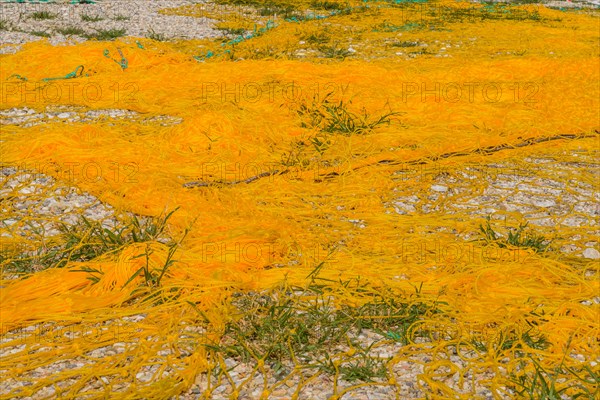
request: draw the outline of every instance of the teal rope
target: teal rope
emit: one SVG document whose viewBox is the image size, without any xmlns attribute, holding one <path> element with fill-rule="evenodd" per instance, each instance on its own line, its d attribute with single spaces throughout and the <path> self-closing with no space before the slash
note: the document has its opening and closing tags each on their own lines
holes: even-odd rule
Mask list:
<svg viewBox="0 0 600 400">
<path fill-rule="evenodd" d="M 227 46 L 233 46 L 244 41 L 260 36 L 266 32 L 276 27 L 274 21 L 270 20 L 266 23 L 266 27 L 261 28 L 257 30 L 257 25 L 254 26 L 254 32 L 246 36 L 241 35 L 233 39 L 226 43 L 221 44 L 222 47 Z M 208 51 L 205 56 L 193 56 L 193 58 L 200 62 L 212 57 L 221 56 L 225 54 L 231 54 L 231 50 L 227 49 L 220 52 L 216 52 Z"/>
<path fill-rule="evenodd" d="M 124 70 L 128 68 L 128 61 L 124 56 L 120 48 L 117 48 L 118 51 L 121 57 L 121 61 L 120 62 L 110 57 L 110 53 L 108 49 L 105 49 L 103 55 L 104 53 L 104 56 L 112 60 L 121 66 L 122 69 Z"/>
<path fill-rule="evenodd" d="M 69 79 L 76 78 L 78 75 L 78 71 L 81 69 L 80 73 L 79 71 L 79 76 L 82 76 L 84 68 L 84 66 L 82 65 L 77 66 L 74 71 L 68 74 L 63 77 L 43 78 L 42 81 L 46 82 L 54 80 Z"/>
</svg>

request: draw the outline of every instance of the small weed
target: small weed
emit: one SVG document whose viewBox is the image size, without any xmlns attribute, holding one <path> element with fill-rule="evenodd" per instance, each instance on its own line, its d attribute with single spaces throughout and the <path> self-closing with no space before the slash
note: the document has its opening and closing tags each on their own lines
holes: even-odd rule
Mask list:
<svg viewBox="0 0 600 400">
<path fill-rule="evenodd" d="M 318 128 L 321 132 L 329 134 L 340 134 L 345 136 L 360 135 L 367 133 L 384 124 L 390 124 L 392 116 L 399 115 L 403 113 L 392 111 L 371 119 L 364 107 L 361 116 L 349 110 L 349 106 L 352 102 L 351 101 L 345 102 L 341 99 L 337 104 L 330 100 L 332 93 L 328 93 L 322 101 L 318 103 L 313 99 L 312 104 L 302 103 L 296 113 L 303 119 L 301 126 L 307 128 Z"/>
<path fill-rule="evenodd" d="M 348 56 L 352 54 L 352 53 L 340 46 L 336 42 L 332 45 L 321 45 L 318 49 L 322 53 L 324 57 L 329 58 L 340 59 L 344 59 Z"/>
<path fill-rule="evenodd" d="M 81 20 L 85 22 L 98 22 L 104 20 L 104 18 L 100 16 L 96 15 L 81 14 Z"/>
<path fill-rule="evenodd" d="M 168 240 L 165 232 L 166 224 L 172 213 L 165 216 L 141 221 L 135 216 L 131 218 L 128 225 L 118 228 L 111 229 L 105 228 L 98 222 L 90 221 L 82 216 L 79 222 L 72 226 L 62 225 L 60 229 L 62 238 L 61 245 L 50 247 L 42 247 L 30 254 L 24 255 L 8 262 L 6 266 L 7 270 L 22 274 L 26 274 L 44 269 L 65 267 L 70 261 L 88 261 L 101 256 L 108 256 L 130 243 L 143 242 L 158 240 L 163 242 Z M 43 232 L 30 226 L 32 232 L 43 237 Z M 90 280 L 94 281 L 98 277 L 91 273 Z"/>
<path fill-rule="evenodd" d="M 57 27 L 56 32 L 61 34 L 65 36 L 69 36 L 73 35 L 82 36 L 82 37 L 86 35 L 86 32 L 82 29 L 78 27 L 70 26 L 68 27 L 62 28 L 58 28 Z"/>
<path fill-rule="evenodd" d="M 151 288 L 156 288 L 160 287 L 162 279 L 168 270 L 175 261 L 173 257 L 181 242 L 186 237 L 187 230 L 179 242 L 170 245 L 167 257 L 163 266 L 158 269 L 151 269 L 150 266 L 149 258 L 153 251 L 153 250 L 147 247 L 144 253 L 137 256 L 137 258 L 144 257 L 146 261 L 145 265 L 132 274 L 132 275 L 123 286 L 123 288 L 127 287 L 134 279 L 141 275 L 143 278 L 143 286 Z"/>
<path fill-rule="evenodd" d="M 317 45 L 321 45 L 328 42 L 331 38 L 331 37 L 323 32 L 318 32 L 314 33 L 309 34 L 311 35 L 306 35 L 302 37 L 302 41 L 303 40 L 310 44 Z"/>
<path fill-rule="evenodd" d="M 31 33 L 29 34 L 40 37 L 45 37 L 47 38 L 51 36 L 48 32 L 44 31 L 31 31 L 27 33 Z"/>
<path fill-rule="evenodd" d="M 111 29 L 107 30 L 96 30 L 96 33 L 92 34 L 87 34 L 85 37 L 89 39 L 95 39 L 101 41 L 107 41 L 114 40 L 125 35 L 126 31 L 125 29 Z"/>
<path fill-rule="evenodd" d="M 280 49 L 276 47 L 271 45 L 267 45 L 266 47 L 254 49 L 252 53 L 248 55 L 248 59 L 255 59 L 260 60 L 267 59 L 280 58 L 284 57 L 285 53 Z"/>
<path fill-rule="evenodd" d="M 562 399 L 562 394 L 569 388 L 565 387 L 559 390 L 556 387 L 556 377 L 549 374 L 534 358 L 530 356 L 530 359 L 534 366 L 535 372 L 531 375 L 523 375 L 517 380 L 512 381 L 521 388 L 516 390 L 520 396 L 527 397 L 531 399 L 542 399 L 546 400 L 555 399 Z"/>
<path fill-rule="evenodd" d="M 349 382 L 359 381 L 366 382 L 374 382 L 375 378 L 384 379 L 387 377 L 388 371 L 384 360 L 378 358 L 374 358 L 365 354 L 354 361 L 340 366 L 339 370 L 342 378 Z"/>
<path fill-rule="evenodd" d="M 416 30 L 425 28 L 427 26 L 420 23 L 409 21 L 402 25 L 396 25 L 386 22 L 376 25 L 373 29 L 374 32 L 388 32 L 409 31 Z"/>
<path fill-rule="evenodd" d="M 267 7 L 263 7 L 258 10 L 258 14 L 261 16 L 272 16 L 274 15 L 274 11 L 271 8 Z"/>
<path fill-rule="evenodd" d="M 339 372 L 344 380 L 369 382 L 387 375 L 386 360 L 374 357 L 370 352 L 376 341 L 364 349 L 356 339 L 362 329 L 402 331 L 404 328 L 440 312 L 435 303 L 428 304 L 418 301 L 419 293 L 401 297 L 382 292 L 382 288 L 374 288 L 357 278 L 336 282 L 320 277 L 320 271 L 327 265 L 323 261 L 308 276 L 310 282 L 304 287 L 291 287 L 284 284 L 267 292 L 257 293 L 236 294 L 232 300 L 238 317 L 227 324 L 223 341 L 211 344 L 207 348 L 220 353 L 225 357 L 232 357 L 242 362 L 248 362 L 262 360 L 283 376 L 290 372 L 293 364 L 304 369 L 313 369 L 330 374 L 336 373 L 335 361 L 339 362 Z M 369 298 L 368 302 L 360 306 L 337 303 L 335 292 L 341 284 L 345 294 L 354 293 L 362 298 Z M 353 351 L 345 352 L 339 350 L 339 344 L 347 343 Z"/>
<path fill-rule="evenodd" d="M 431 52 L 426 49 L 423 49 L 415 51 L 409 52 L 408 51 L 407 55 L 411 56 L 428 55 L 432 55 L 436 54 L 435 52 Z"/>
<path fill-rule="evenodd" d="M 474 23 L 486 20 L 505 20 L 524 21 L 529 20 L 538 22 L 545 21 L 560 21 L 560 18 L 551 19 L 546 17 L 542 18 L 537 10 L 530 11 L 522 8 L 518 8 L 519 4 L 517 3 L 510 4 L 489 2 L 484 2 L 479 8 L 445 8 L 441 10 L 429 11 L 427 15 L 443 19 L 445 23 L 454 23 L 467 22 Z M 524 4 L 531 0 L 519 0 Z"/>
<path fill-rule="evenodd" d="M 521 248 L 531 248 L 537 253 L 541 253 L 547 251 L 551 242 L 543 236 L 531 231 L 524 231 L 527 227 L 528 223 L 524 224 L 520 223 L 518 228 L 509 228 L 508 236 L 504 239 L 491 227 L 490 218 L 488 215 L 485 226 L 480 223 L 480 231 L 483 237 L 482 240 L 488 243 L 494 243 L 503 248 L 507 247 L 508 245 Z"/>
<path fill-rule="evenodd" d="M 391 44 L 391 46 L 396 47 L 406 48 L 407 47 L 414 47 L 419 46 L 419 44 L 418 42 L 406 41 L 403 41 L 399 42 L 395 42 Z"/>
<path fill-rule="evenodd" d="M 562 398 L 570 391 L 569 395 L 571 399 L 596 399 L 600 393 L 600 374 L 587 365 L 577 369 L 566 367 L 564 363 L 570 344 L 571 338 L 567 344 L 560 366 L 554 368 L 553 374 L 541 366 L 540 362 L 530 355 L 528 358 L 533 366 L 534 370 L 532 373 L 526 373 L 517 377 L 513 373 L 510 380 L 515 386 L 515 390 L 520 398 L 535 400 L 557 400 Z M 526 366 L 525 361 L 521 361 L 521 369 L 524 370 Z M 569 376 L 569 383 L 565 385 L 565 376 Z"/>
<path fill-rule="evenodd" d="M 243 28 L 237 28 L 225 27 L 221 28 L 217 27 L 217 29 L 221 30 L 225 35 L 233 36 L 237 36 L 244 35 L 247 31 Z"/>
<path fill-rule="evenodd" d="M 288 14 L 297 9 L 297 6 L 294 1 L 290 0 L 221 0 L 217 0 L 215 3 L 240 6 L 251 6 L 256 8 L 261 15 L 271 15 L 275 14 L 284 15 Z"/>
<path fill-rule="evenodd" d="M 520 353 L 526 352 L 530 349 L 539 350 L 545 350 L 550 346 L 550 342 L 548 341 L 546 336 L 538 332 L 532 332 L 533 328 L 519 335 L 513 331 L 501 331 L 493 343 L 486 343 L 474 337 L 470 341 L 477 350 L 481 352 L 488 352 L 496 354 L 509 350 L 516 350 Z"/>
<path fill-rule="evenodd" d="M 147 36 L 149 39 L 161 42 L 167 40 L 166 36 L 165 35 L 161 33 L 157 33 L 152 29 L 150 29 L 147 34 Z"/>
<path fill-rule="evenodd" d="M 332 145 L 332 136 L 337 134 L 346 136 L 367 134 L 381 125 L 391 123 L 391 117 L 402 113 L 392 111 L 375 118 L 370 118 L 367 112 L 363 107 L 362 115 L 357 114 L 349 110 L 350 101 L 345 103 L 342 99 L 338 104 L 330 100 L 332 93 L 328 93 L 322 101 L 318 102 L 314 98 L 311 105 L 304 101 L 296 111 L 302 120 L 301 127 L 312 129 L 316 129 L 317 133 L 307 139 L 307 142 L 311 144 L 317 152 L 321 155 Z M 305 143 L 303 142 L 297 142 L 295 148 L 289 153 L 287 162 L 295 160 L 297 162 L 302 151 Z"/>
<path fill-rule="evenodd" d="M 130 17 L 122 15 L 118 15 L 113 18 L 114 21 L 126 21 L 130 20 Z"/>
<path fill-rule="evenodd" d="M 265 17 L 265 16 L 274 17 L 278 16 L 282 18 L 282 19 L 286 19 L 294 17 L 298 19 L 301 19 L 301 14 L 297 12 L 295 7 L 289 6 L 275 6 L 271 5 L 269 6 L 261 6 L 257 11 L 259 15 Z"/>
<path fill-rule="evenodd" d="M 10 21 L 4 20 L 0 20 L 0 31 L 4 31 L 9 30 L 10 26 L 11 26 L 9 22 Z"/>
<path fill-rule="evenodd" d="M 349 6 L 346 4 L 342 4 L 337 2 L 327 1 L 312 1 L 310 4 L 311 7 L 315 9 L 326 10 L 330 11 L 333 10 L 342 10 L 347 8 Z"/>
<path fill-rule="evenodd" d="M 46 11 L 38 11 L 33 13 L 32 13 L 30 17 L 35 20 L 49 20 L 54 19 L 58 16 L 56 14 Z"/>
</svg>

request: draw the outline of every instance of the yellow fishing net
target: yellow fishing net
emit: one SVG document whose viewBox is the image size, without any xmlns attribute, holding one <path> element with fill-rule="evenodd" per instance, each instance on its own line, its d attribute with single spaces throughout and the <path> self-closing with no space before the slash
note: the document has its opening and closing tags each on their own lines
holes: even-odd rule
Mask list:
<svg viewBox="0 0 600 400">
<path fill-rule="evenodd" d="M 425 13 L 418 26 L 405 13 L 424 5 L 366 2 L 353 11 L 318 20 L 300 12 L 268 23 L 258 15 L 255 20 L 262 34 L 235 43 L 200 41 L 169 43 L 130 39 L 55 47 L 45 42 L 26 44 L 17 54 L 1 56 L 2 111 L 27 108 L 41 119 L 4 123 L 1 135 L 3 172 L 2 196 L 2 275 L 0 296 L 2 398 L 48 397 L 83 398 L 173 398 L 197 386 L 203 398 L 283 398 L 273 394 L 289 385 L 298 399 L 321 376 L 331 376 L 330 399 L 347 398 L 360 388 L 389 386 L 395 398 L 408 398 L 405 371 L 418 369 L 413 385 L 426 398 L 505 398 L 538 394 L 542 377 L 567 396 L 598 394 L 599 263 L 576 252 L 598 249 L 599 60 L 597 15 L 526 6 L 513 8 L 528 18 L 509 18 L 499 10 L 479 10 L 475 22 L 455 17 L 472 3 L 434 3 L 451 16 Z M 34 205 L 73 190 L 93 196 L 112 210 L 99 222 L 76 218 L 66 224 L 61 215 L 36 213 Z M 551 243 L 519 246 L 493 236 L 492 229 L 505 237 L 526 218 Z M 251 365 L 248 379 L 233 379 L 230 359 Z M 322 33 L 337 40 L 313 52 L 302 47 Z M 380 340 L 369 346 L 359 340 L 361 328 L 379 333 Z M 372 379 L 351 379 L 373 362 L 380 371 Z M 48 116 L 53 108 L 77 117 L 74 122 Z M 262 378 L 259 392 L 247 391 L 254 375 Z M 163 12 L 194 16 L 193 6 Z M 39 271 L 20 274 L 18 266 L 34 264 Z M 513 206 L 517 197 L 530 208 Z M 75 218 L 88 215 L 76 208 Z"/>
</svg>

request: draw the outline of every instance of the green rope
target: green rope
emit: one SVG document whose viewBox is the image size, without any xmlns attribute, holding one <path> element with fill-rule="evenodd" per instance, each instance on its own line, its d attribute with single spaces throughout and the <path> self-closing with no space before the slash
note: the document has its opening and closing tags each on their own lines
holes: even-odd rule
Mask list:
<svg viewBox="0 0 600 400">
<path fill-rule="evenodd" d="M 74 71 L 70 73 L 63 77 L 43 78 L 42 81 L 46 82 L 54 80 L 69 79 L 75 78 L 78 76 L 78 72 L 80 69 L 79 76 L 81 77 L 83 73 L 84 67 L 83 65 L 78 65 L 80 66 L 76 67 Z"/>
<path fill-rule="evenodd" d="M 104 53 L 104 56 L 112 60 L 121 66 L 122 69 L 124 70 L 128 68 L 128 61 L 124 56 L 120 48 L 117 48 L 118 51 L 121 57 L 121 61 L 120 62 L 110 57 L 110 53 L 108 49 L 105 49 L 103 55 Z"/>
<path fill-rule="evenodd" d="M 137 46 L 141 49 L 145 49 L 143 45 L 138 41 L 136 41 Z"/>
</svg>

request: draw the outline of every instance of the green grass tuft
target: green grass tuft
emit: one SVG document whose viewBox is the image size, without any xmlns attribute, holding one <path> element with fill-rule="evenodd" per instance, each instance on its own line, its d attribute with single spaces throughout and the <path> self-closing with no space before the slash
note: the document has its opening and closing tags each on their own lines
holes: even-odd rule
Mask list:
<svg viewBox="0 0 600 400">
<path fill-rule="evenodd" d="M 58 16 L 56 14 L 46 11 L 38 11 L 31 14 L 30 17 L 35 20 L 49 20 L 54 19 Z"/>
<path fill-rule="evenodd" d="M 406 48 L 409 47 L 415 47 L 419 46 L 419 43 L 418 42 L 408 41 L 402 41 L 398 42 L 395 42 L 391 44 L 391 46 L 396 47 Z"/>
<path fill-rule="evenodd" d="M 246 32 L 247 31 L 243 28 L 230 28 L 232 27 L 223 28 L 217 27 L 217 29 L 218 29 L 224 33 L 225 35 L 232 36 L 237 36 L 244 35 Z"/>
<path fill-rule="evenodd" d="M 326 10 L 330 11 L 335 10 L 343 10 L 347 8 L 348 4 L 347 3 L 343 3 L 330 1 L 312 1 L 310 4 L 311 7 L 315 9 Z"/>
<path fill-rule="evenodd" d="M 402 114 L 403 113 L 393 111 L 385 113 L 378 117 L 371 118 L 365 109 L 362 110 L 362 116 L 349 110 L 352 101 L 345 102 L 341 99 L 338 103 L 330 100 L 332 93 L 328 93 L 325 97 L 319 104 L 313 100 L 312 104 L 302 103 L 296 113 L 303 119 L 301 126 L 307 128 L 318 128 L 321 132 L 329 134 L 340 134 L 344 136 L 359 135 L 365 134 L 372 131 L 380 126 L 391 122 L 391 117 Z"/>
<path fill-rule="evenodd" d="M 337 43 L 334 43 L 330 45 L 322 45 L 317 48 L 322 54 L 325 58 L 342 59 L 342 60 L 351 55 L 352 53 Z"/>
<path fill-rule="evenodd" d="M 96 15 L 81 14 L 81 20 L 87 22 L 98 22 L 104 20 L 104 18 L 100 16 Z"/>
<path fill-rule="evenodd" d="M 570 338 L 565 349 L 561 363 L 551 372 L 546 370 L 535 357 L 529 354 L 527 361 L 523 360 L 520 363 L 521 371 L 525 370 L 529 361 L 529 366 L 533 366 L 533 371 L 522 374 L 518 376 L 512 374 L 510 381 L 513 385 L 514 389 L 520 398 L 534 400 L 556 400 L 564 398 L 575 399 L 597 399 L 600 394 L 600 372 L 587 365 L 575 368 L 565 367 L 564 362 L 567 355 L 571 340 Z M 563 383 L 568 376 L 568 384 Z"/>
<path fill-rule="evenodd" d="M 101 41 L 107 41 L 114 40 L 125 35 L 126 33 L 126 29 L 111 29 L 107 30 L 96 30 L 96 33 L 91 34 L 87 34 L 85 37 L 89 39 L 95 39 Z"/>
<path fill-rule="evenodd" d="M 532 249 L 537 253 L 542 253 L 548 250 L 550 245 L 551 241 L 543 236 L 530 230 L 525 231 L 529 223 L 520 223 L 517 228 L 509 228 L 508 235 L 504 238 L 491 227 L 490 218 L 488 215 L 485 225 L 480 224 L 480 231 L 482 235 L 482 240 L 488 243 L 494 243 L 503 248 L 510 246 L 521 248 L 528 248 Z"/>
<path fill-rule="evenodd" d="M 310 35 L 306 35 L 301 38 L 303 40 L 310 44 L 315 45 L 322 45 L 330 41 L 331 38 L 332 37 L 323 32 L 317 32 L 315 33 L 311 33 Z"/>
<path fill-rule="evenodd" d="M 372 382 L 387 377 L 386 360 L 373 355 L 371 350 L 378 342 L 389 341 L 389 332 L 396 332 L 402 343 L 408 343 L 408 335 L 412 339 L 421 334 L 428 336 L 426 330 L 409 330 L 414 324 L 441 312 L 438 308 L 439 303 L 419 302 L 420 293 L 395 296 L 392 301 L 378 288 L 371 287 L 358 277 L 339 282 L 347 291 L 361 294 L 370 300 L 359 307 L 336 302 L 335 287 L 330 280 L 318 277 L 320 271 L 325 265 L 321 262 L 309 277 L 311 282 L 305 287 L 290 287 L 284 284 L 267 292 L 257 293 L 239 293 L 234 296 L 232 304 L 238 317 L 226 324 L 225 334 L 220 342 L 206 345 L 208 349 L 225 357 L 233 358 L 242 363 L 248 363 L 261 360 L 270 366 L 278 375 L 283 376 L 290 373 L 294 366 L 309 370 L 314 370 L 333 375 L 338 368 L 341 377 L 348 381 Z M 370 329 L 376 333 L 381 332 L 381 338 L 368 345 L 362 343 L 357 337 L 363 329 Z M 339 345 L 347 344 L 352 351 L 340 350 Z M 339 368 L 333 363 L 337 360 Z"/>
<path fill-rule="evenodd" d="M 65 36 L 71 36 L 73 35 L 80 36 L 84 37 L 86 35 L 86 31 L 78 27 L 73 26 L 69 26 L 67 27 L 62 28 L 58 28 L 57 27 L 56 32 L 61 34 Z"/>
<path fill-rule="evenodd" d="M 29 33 L 32 35 L 40 37 L 44 37 L 47 38 L 51 36 L 48 32 L 44 31 L 31 31 L 27 33 Z"/>
<path fill-rule="evenodd" d="M 297 9 L 297 4 L 291 0 L 217 0 L 216 3 L 219 4 L 241 6 L 250 6 L 257 9 L 261 15 L 288 14 Z"/>
<path fill-rule="evenodd" d="M 161 42 L 168 40 L 164 34 L 155 32 L 152 28 L 148 31 L 147 36 L 149 39 Z"/>
<path fill-rule="evenodd" d="M 321 155 L 331 147 L 335 135 L 347 136 L 368 134 L 380 126 L 391 123 L 391 118 L 404 113 L 392 111 L 385 113 L 377 117 L 370 117 L 364 107 L 361 115 L 349 110 L 350 101 L 346 102 L 342 100 L 335 102 L 330 100 L 332 93 L 328 93 L 321 102 L 313 99 L 311 103 L 304 101 L 300 104 L 296 111 L 301 120 L 300 126 L 316 132 L 304 141 L 295 142 L 289 152 L 284 154 L 282 164 L 286 166 L 292 166 L 305 165 L 301 159 L 306 148 L 307 142 Z"/>
<path fill-rule="evenodd" d="M 19 274 L 28 274 L 44 269 L 65 267 L 70 261 L 88 261 L 103 256 L 109 256 L 129 244 L 139 242 L 145 242 L 158 240 L 172 244 L 165 231 L 167 221 L 172 213 L 153 219 L 141 220 L 134 216 L 130 220 L 127 225 L 112 229 L 105 228 L 98 222 L 90 221 L 82 216 L 78 223 L 72 226 L 61 225 L 61 232 L 62 244 L 51 248 L 43 247 L 29 254 L 25 254 L 7 263 L 5 267 L 7 271 Z M 90 280 L 95 281 L 99 278 L 93 271 L 86 271 L 90 273 Z M 33 232 L 41 237 L 43 233 L 30 226 Z"/>
</svg>

